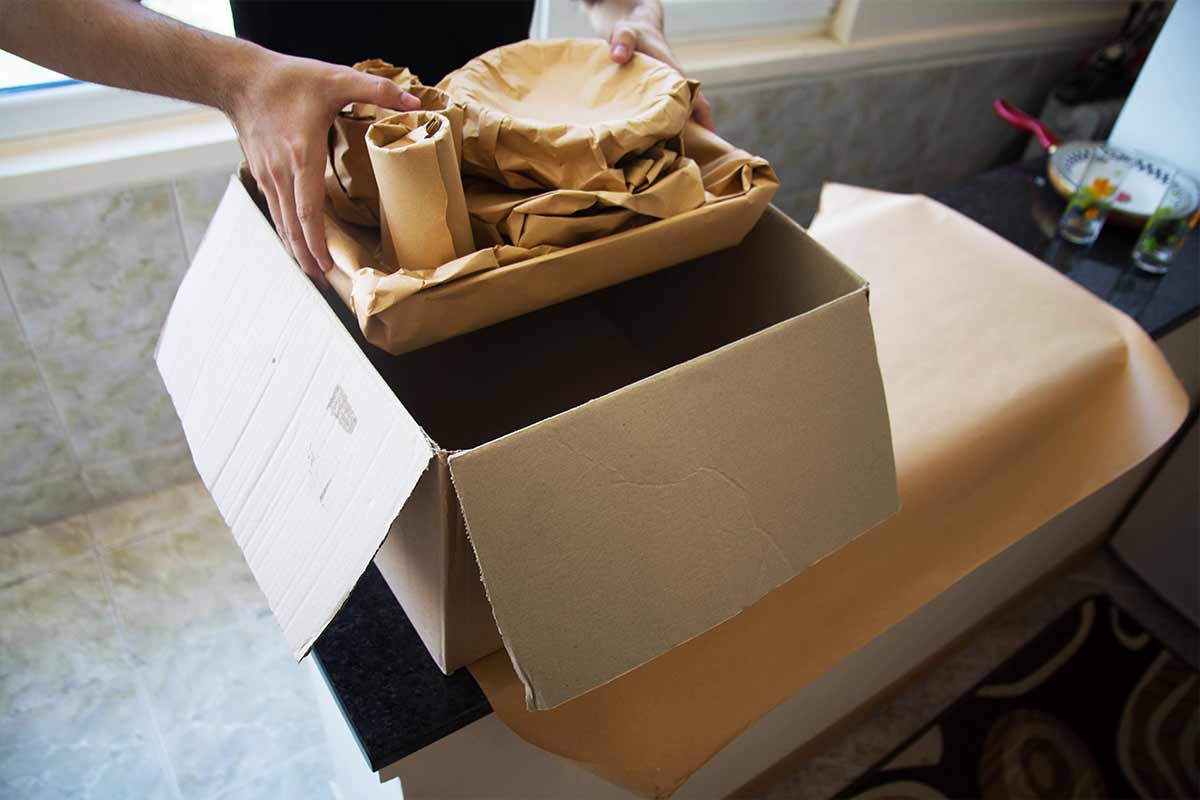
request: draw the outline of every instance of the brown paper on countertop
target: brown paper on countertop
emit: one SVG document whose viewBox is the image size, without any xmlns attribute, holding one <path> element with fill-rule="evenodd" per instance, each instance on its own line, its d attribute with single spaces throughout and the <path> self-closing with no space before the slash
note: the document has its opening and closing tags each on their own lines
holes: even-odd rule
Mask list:
<svg viewBox="0 0 1200 800">
<path fill-rule="evenodd" d="M 646 236 L 623 241 L 635 232 L 626 230 L 567 249 L 548 246 L 518 247 L 497 242 L 486 225 L 473 224 L 478 251 L 430 270 L 402 271 L 382 259 L 378 231 L 345 223 L 326 211 L 327 243 L 336 268 L 326 275 L 337 294 L 354 313 L 366 340 L 387 352 L 402 353 L 671 265 L 736 244 L 754 224 L 778 187 L 778 178 L 765 160 L 738 149 L 692 122 L 685 131 L 687 151 L 695 154 L 704 187 L 704 204 L 663 222 L 661 230 L 642 232 Z M 546 219 L 565 227 L 556 235 L 566 237 L 587 229 L 595 215 Z M 657 222 L 653 217 L 632 215 L 625 227 Z"/>
<path fill-rule="evenodd" d="M 738 616 L 624 676 L 552 711 L 527 711 L 523 688 L 503 650 L 469 667 L 500 718 L 523 738 L 645 796 L 667 796 L 727 743 L 765 714 L 1013 543 L 1126 472 L 1163 444 L 1180 425 L 1187 411 L 1187 396 L 1157 347 L 1134 321 L 1006 241 L 968 219 L 924 197 L 892 195 L 827 185 L 812 234 L 871 283 L 871 312 L 889 407 L 902 504 L 900 513 L 813 566 Z"/>
<path fill-rule="evenodd" d="M 394 114 L 380 119 L 369 128 L 367 136 L 368 149 L 380 196 L 380 221 L 382 250 L 386 260 L 402 269 L 413 271 L 431 270 L 475 251 L 450 122 L 444 115 L 430 111 L 412 111 Z"/>
<path fill-rule="evenodd" d="M 607 42 L 597 39 L 565 39 L 540 41 L 530 40 L 496 48 L 468 62 L 437 84 L 464 107 L 463 173 L 484 177 L 514 189 L 574 189 L 617 192 L 633 192 L 623 160 L 680 135 L 689 117 L 699 85 L 660 61 L 636 52 L 624 66 L 613 63 Z"/>
</svg>

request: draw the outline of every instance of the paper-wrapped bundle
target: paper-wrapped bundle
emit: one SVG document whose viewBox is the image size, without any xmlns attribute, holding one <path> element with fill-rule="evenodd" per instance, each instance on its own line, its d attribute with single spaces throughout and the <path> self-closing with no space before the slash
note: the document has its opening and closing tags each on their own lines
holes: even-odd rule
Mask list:
<svg viewBox="0 0 1200 800">
<path fill-rule="evenodd" d="M 376 121 L 367 131 L 367 148 L 379 191 L 381 244 L 385 260 L 396 267 L 414 271 L 429 270 L 473 252 L 474 247 L 450 121 L 441 113 L 423 110 L 397 113 Z"/>
<path fill-rule="evenodd" d="M 379 225 L 379 200 L 377 186 L 371 166 L 365 140 L 367 130 L 376 119 L 396 112 L 365 103 L 351 103 L 339 113 L 330 131 L 329 156 L 325 171 L 326 193 L 338 217 L 349 223 L 373 227 Z M 385 61 L 373 59 L 355 64 L 354 69 L 389 79 L 421 101 L 421 109 L 439 112 L 446 116 L 451 125 L 456 151 L 461 154 L 463 110 L 451 101 L 446 93 L 436 88 L 420 85 L 418 77 L 405 68 L 396 67 Z"/>
<path fill-rule="evenodd" d="M 507 219 L 508 228 L 472 218 L 478 251 L 422 271 L 381 259 L 380 233 L 327 217 L 327 234 L 336 269 L 327 274 L 335 291 L 354 314 L 367 341 L 396 355 L 737 244 L 754 225 L 778 187 L 778 178 L 765 160 L 738 149 L 691 122 L 683 132 L 690 159 L 682 159 L 700 170 L 702 205 L 660 220 L 647 215 L 653 208 L 615 209 L 627 215 L 611 236 L 588 226 L 613 222 L 602 214 L 558 216 L 572 195 L 568 190 L 545 193 L 516 193 L 491 183 L 497 209 L 475 208 L 482 215 L 494 212 Z M 531 245 L 549 223 L 581 235 L 582 242 L 571 246 Z M 479 181 L 470 201 L 483 204 L 485 183 Z M 527 247 L 495 242 L 496 237 L 521 239 Z"/>
<path fill-rule="evenodd" d="M 523 247 L 546 245 L 567 247 L 661 219 L 666 219 L 702 206 L 707 200 L 700 167 L 691 159 L 680 156 L 675 151 L 659 146 L 640 160 L 651 165 L 644 173 L 644 183 L 636 191 L 587 191 L 564 189 L 518 192 L 487 181 L 468 182 L 466 196 L 476 239 L 479 243 L 511 244 Z"/>
<path fill-rule="evenodd" d="M 476 58 L 448 76 L 438 85 L 464 107 L 463 173 L 487 178 L 512 189 L 568 189 L 632 193 L 645 176 L 640 154 L 679 137 L 691 113 L 698 85 L 658 60 L 637 53 L 625 66 L 612 62 L 608 45 L 600 40 L 570 39 L 546 41 L 526 41 L 497 48 Z"/>
</svg>

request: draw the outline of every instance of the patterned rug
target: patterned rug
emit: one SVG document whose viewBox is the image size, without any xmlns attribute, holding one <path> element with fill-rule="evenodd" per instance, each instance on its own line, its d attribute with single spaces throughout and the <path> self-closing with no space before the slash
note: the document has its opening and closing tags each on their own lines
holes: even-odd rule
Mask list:
<svg viewBox="0 0 1200 800">
<path fill-rule="evenodd" d="M 959 798 L 1195 798 L 1200 796 L 1200 675 L 1104 595 L 1086 599 L 1055 621 L 999 668 L 841 793 L 839 797 L 863 800 Z"/>
</svg>

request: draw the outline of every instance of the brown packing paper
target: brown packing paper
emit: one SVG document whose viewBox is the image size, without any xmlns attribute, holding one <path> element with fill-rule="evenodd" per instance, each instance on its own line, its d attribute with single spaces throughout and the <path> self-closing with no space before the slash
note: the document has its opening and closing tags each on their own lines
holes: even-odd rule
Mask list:
<svg viewBox="0 0 1200 800">
<path fill-rule="evenodd" d="M 367 135 L 368 151 L 380 192 L 381 241 L 385 260 L 411 271 L 431 270 L 475 250 L 449 121 L 444 115 L 429 111 L 412 111 L 384 117 L 371 126 Z"/>
<path fill-rule="evenodd" d="M 646 796 L 668 796 L 716 752 L 763 715 L 1007 547 L 1141 462 L 1171 436 L 1186 415 L 1188 399 L 1157 348 L 1136 323 L 996 235 L 926 198 L 827 186 L 813 233 L 872 284 L 871 311 L 890 410 L 902 502 L 900 513 L 815 565 L 728 622 L 594 691 L 551 711 L 526 711 L 524 689 L 503 651 L 470 666 L 498 716 L 523 738 Z"/>
<path fill-rule="evenodd" d="M 561 189 L 532 194 L 515 192 L 486 181 L 469 182 L 466 190 L 468 207 L 477 230 L 483 229 L 486 241 L 529 247 L 541 245 L 570 246 L 622 230 L 636 220 L 666 219 L 704 205 L 706 195 L 700 171 L 694 160 L 671 155 L 669 165 L 655 176 L 654 183 L 642 192 L 610 192 Z"/>
<path fill-rule="evenodd" d="M 419 83 L 419 77 L 412 73 L 406 67 L 397 67 L 381 59 L 370 59 L 353 64 L 353 69 L 372 75 L 389 79 L 405 90 Z M 358 118 L 373 118 L 380 115 L 381 109 L 373 104 L 363 103 L 352 103 L 342 112 L 351 117 Z M 382 110 L 386 114 L 387 108 Z"/>
<path fill-rule="evenodd" d="M 606 42 L 597 39 L 524 41 L 495 49 L 468 62 L 437 85 L 464 106 L 463 170 L 518 190 L 555 188 L 619 192 L 632 192 L 644 165 L 623 162 L 680 135 L 689 117 L 698 83 L 686 79 L 673 68 L 640 53 L 623 66 L 612 62 Z"/>
<path fill-rule="evenodd" d="M 670 159 L 675 169 L 699 169 L 702 195 L 684 194 L 683 205 L 700 199 L 699 206 L 661 221 L 618 206 L 606 213 L 556 217 L 535 203 L 558 203 L 558 192 L 513 193 L 491 184 L 498 210 L 490 210 L 472 188 L 468 190 L 477 211 L 495 222 L 472 218 L 477 244 L 486 248 L 429 270 L 399 270 L 382 258 L 378 232 L 344 223 L 333 214 L 326 215 L 329 246 L 336 268 L 328 277 L 343 302 L 352 309 L 367 340 L 388 352 L 401 353 L 737 244 L 753 225 L 778 187 L 778 179 L 766 161 L 734 148 L 710 132 L 690 123 L 684 134 L 687 150 L 698 155 L 693 166 L 684 166 L 693 159 Z M 505 244 L 500 225 L 506 211 L 527 201 L 536 201 L 519 225 L 520 241 L 578 241 L 591 231 L 613 234 L 564 249 L 543 245 L 519 247 Z M 592 193 L 584 200 L 567 189 L 561 197 L 592 205 L 599 202 Z M 614 223 L 613 212 L 627 215 Z"/>
<path fill-rule="evenodd" d="M 337 117 L 330 131 L 330 157 L 326 165 L 325 181 L 326 189 L 335 213 L 344 221 L 352 224 L 374 227 L 379 224 L 379 193 L 366 144 L 366 132 L 377 117 L 375 106 L 358 106 L 370 113 L 366 116 L 353 116 L 347 111 Z M 461 150 L 463 109 L 451 101 L 449 96 L 437 89 L 410 83 L 405 89 L 421 102 L 421 109 L 443 114 L 450 123 L 457 155 Z M 387 116 L 394 112 L 386 110 L 377 116 Z"/>
<path fill-rule="evenodd" d="M 325 169 L 325 188 L 333 209 L 340 219 L 356 225 L 375 226 L 379 223 L 378 192 L 370 163 L 365 140 L 366 131 L 375 120 L 380 110 L 372 104 L 354 103 L 344 108 L 335 119 L 329 133 L 329 156 Z M 378 58 L 354 64 L 354 69 L 390 79 L 407 91 L 413 92 L 419 79 L 405 68 L 396 67 Z M 421 107 L 437 111 L 442 109 L 427 105 L 423 99 Z M 385 109 L 384 114 L 393 113 Z"/>
</svg>

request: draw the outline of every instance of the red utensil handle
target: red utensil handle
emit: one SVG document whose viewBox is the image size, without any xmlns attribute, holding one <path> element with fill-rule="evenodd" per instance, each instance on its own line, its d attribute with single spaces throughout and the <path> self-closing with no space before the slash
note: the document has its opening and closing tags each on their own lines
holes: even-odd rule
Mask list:
<svg viewBox="0 0 1200 800">
<path fill-rule="evenodd" d="M 1027 131 L 1035 136 L 1043 149 L 1049 151 L 1061 144 L 1061 139 L 1039 121 L 1005 99 L 999 98 L 992 103 L 996 115 L 1013 127 Z"/>
</svg>

